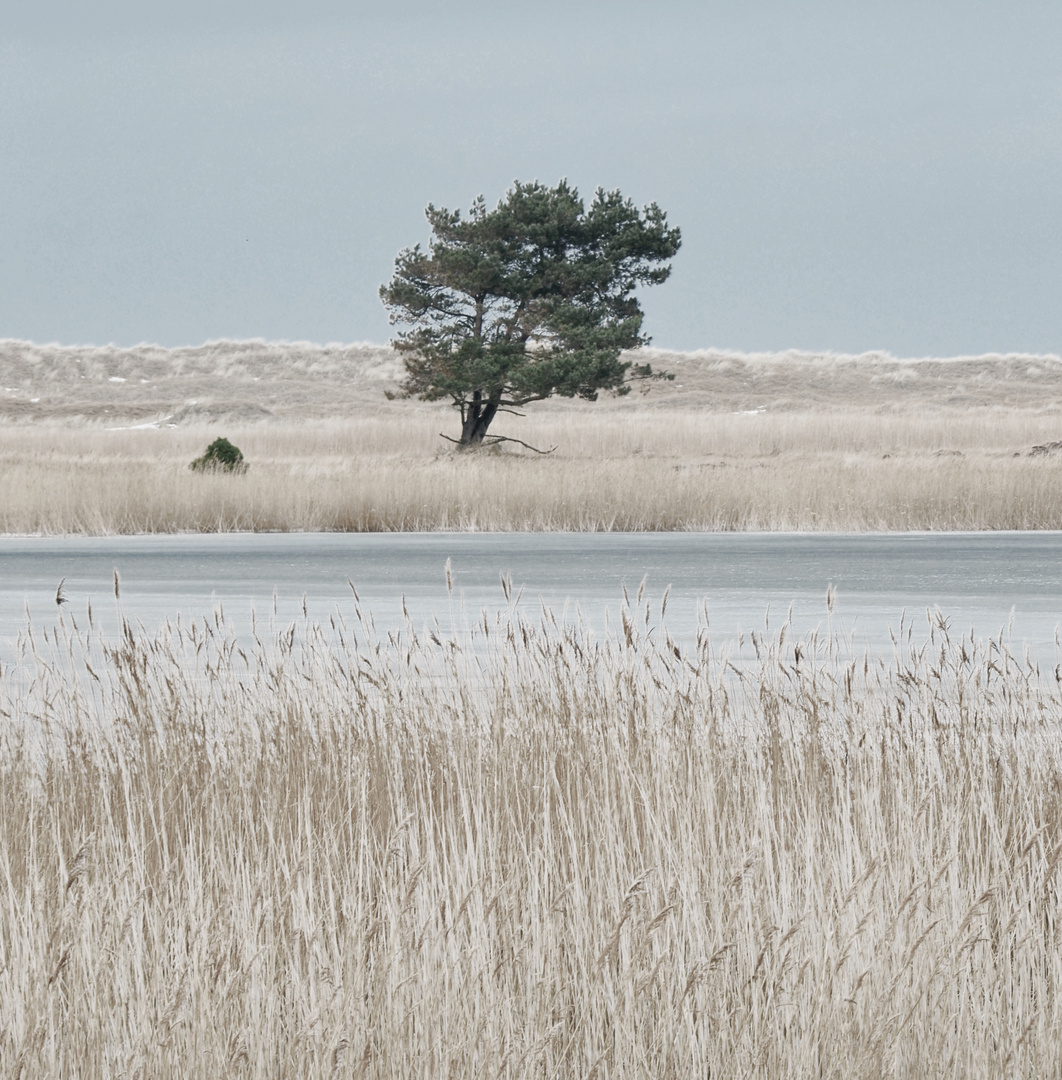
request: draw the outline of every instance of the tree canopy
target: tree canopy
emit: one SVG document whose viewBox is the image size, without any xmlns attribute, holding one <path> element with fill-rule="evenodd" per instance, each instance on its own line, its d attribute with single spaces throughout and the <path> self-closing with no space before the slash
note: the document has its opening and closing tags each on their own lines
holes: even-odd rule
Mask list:
<svg viewBox="0 0 1062 1080">
<path fill-rule="evenodd" d="M 595 400 L 600 390 L 628 393 L 630 379 L 653 377 L 650 367 L 620 360 L 621 352 L 649 343 L 641 332 L 643 317 L 635 289 L 664 282 L 672 271 L 667 261 L 680 249 L 680 234 L 654 202 L 640 210 L 617 191 L 598 190 L 587 209 L 575 188 L 563 180 L 555 187 L 517 182 L 492 211 L 480 195 L 467 215 L 429 204 L 425 212 L 433 234 L 427 251 L 417 245 L 399 252 L 391 282 L 379 290 L 393 325 L 405 327 L 392 342 L 406 364 L 402 394 L 428 400 L 451 399 L 462 415 L 461 444 L 481 444 L 496 414 L 556 395 Z"/>
</svg>

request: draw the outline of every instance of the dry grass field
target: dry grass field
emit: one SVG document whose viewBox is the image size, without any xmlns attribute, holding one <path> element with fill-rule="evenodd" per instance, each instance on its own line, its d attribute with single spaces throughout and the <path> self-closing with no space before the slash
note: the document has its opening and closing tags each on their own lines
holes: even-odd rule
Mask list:
<svg viewBox="0 0 1062 1080">
<path fill-rule="evenodd" d="M 546 458 L 511 445 L 470 455 L 456 452 L 438 434 L 452 430 L 452 416 L 444 409 L 384 402 L 375 414 L 343 419 L 207 425 L 199 423 L 157 430 L 108 431 L 97 425 L 58 426 L 53 422 L 0 426 L 0 533 L 119 533 L 246 530 L 806 530 L 1021 529 L 1062 528 L 1062 454 L 1032 454 L 1033 446 L 1054 440 L 1062 428 L 1055 412 L 990 410 L 752 414 L 579 407 L 542 409 L 504 428 L 533 444 L 558 449 Z M 243 476 L 191 473 L 189 463 L 219 434 L 240 446 L 251 468 Z"/>
<path fill-rule="evenodd" d="M 678 656 L 653 612 L 634 604 L 611 639 L 503 613 L 469 641 L 407 629 L 376 638 L 351 605 L 329 625 L 280 627 L 243 653 L 220 618 L 107 643 L 70 620 L 23 633 L 25 686 L 0 682 L 0 1078 L 432 1077 L 701 1078 L 709 1076 L 863 1078 L 1049 1076 L 1062 1060 L 1062 941 L 1058 912 L 1062 850 L 1062 692 L 995 644 L 949 640 L 942 621 L 924 648 L 902 643 L 889 662 L 848 662 L 830 641 L 755 640 L 759 660 L 735 670 L 707 639 Z"/>
<path fill-rule="evenodd" d="M 553 401 L 530 407 L 526 418 L 502 417 L 495 429 L 553 453 L 543 458 L 511 442 L 475 455 L 459 454 L 442 437 L 456 428 L 448 406 L 388 401 L 401 373 L 387 348 L 220 342 L 190 350 L 61 348 L 0 341 L 0 533 L 99 533 L 239 530 L 862 530 L 1062 528 L 1062 453 L 1035 454 L 1032 448 L 1062 440 L 1062 361 L 1055 357 L 991 357 L 903 361 L 884 356 L 749 355 L 648 353 L 654 365 L 675 373 L 674 383 L 653 383 L 648 393 L 593 403 Z M 241 477 L 193 475 L 187 464 L 220 434 L 243 449 L 251 469 Z"/>
</svg>

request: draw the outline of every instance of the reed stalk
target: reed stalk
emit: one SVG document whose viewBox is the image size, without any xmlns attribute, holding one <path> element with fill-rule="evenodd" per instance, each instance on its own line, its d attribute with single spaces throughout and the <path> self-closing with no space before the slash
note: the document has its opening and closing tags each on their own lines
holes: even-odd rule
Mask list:
<svg viewBox="0 0 1062 1080">
<path fill-rule="evenodd" d="M 0 1077 L 634 1077 L 978 1077 L 1051 1075 L 1062 1057 L 1058 896 L 1062 846 L 1062 696 L 1058 672 L 1041 672 L 1011 655 L 1000 641 L 955 640 L 938 614 L 921 634 L 902 626 L 891 658 L 853 658 L 836 638 L 791 639 L 787 626 L 731 653 L 701 633 L 694 648 L 676 647 L 659 610 L 635 598 L 609 635 L 509 610 L 459 633 L 434 626 L 377 633 L 354 601 L 324 624 L 261 627 L 246 647 L 221 615 L 147 635 L 129 624 L 113 639 L 69 615 L 22 631 L 19 660 L 0 674 Z"/>
</svg>

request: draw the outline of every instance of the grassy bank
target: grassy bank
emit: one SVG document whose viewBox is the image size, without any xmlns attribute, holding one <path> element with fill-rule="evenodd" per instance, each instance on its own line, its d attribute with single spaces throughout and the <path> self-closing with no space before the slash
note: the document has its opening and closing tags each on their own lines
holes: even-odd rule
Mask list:
<svg viewBox="0 0 1062 1080">
<path fill-rule="evenodd" d="M 23 635 L 23 680 L 9 669 L 0 682 L 0 1076 L 603 1077 L 973 1077 L 1053 1075 L 1062 1054 L 1058 893 L 1062 854 L 1060 690 L 995 647 L 950 641 L 938 623 L 926 648 L 903 647 L 888 664 L 851 663 L 828 643 L 755 642 L 760 659 L 736 673 L 707 642 L 678 657 L 651 612 L 633 610 L 615 639 L 595 642 L 577 630 L 506 620 L 482 628 L 473 646 L 404 632 L 378 641 L 357 618 L 277 633 L 245 655 L 217 620 L 143 640 L 130 631 L 110 645 L 67 624 Z"/>
<path fill-rule="evenodd" d="M 396 404 L 344 420 L 193 425 L 157 430 L 116 430 L 44 422 L 0 427 L 0 533 L 121 533 L 238 530 L 791 530 L 1062 529 L 1062 454 L 1033 455 L 1032 447 L 1062 437 L 1056 411 L 986 409 L 875 411 L 860 409 L 741 414 L 625 406 L 550 406 L 498 428 L 553 453 L 543 457 L 510 443 L 493 452 L 459 454 L 438 435 L 454 429 L 452 410 Z M 245 476 L 206 476 L 190 472 L 187 464 L 220 434 L 241 447 L 251 467 Z"/>
</svg>

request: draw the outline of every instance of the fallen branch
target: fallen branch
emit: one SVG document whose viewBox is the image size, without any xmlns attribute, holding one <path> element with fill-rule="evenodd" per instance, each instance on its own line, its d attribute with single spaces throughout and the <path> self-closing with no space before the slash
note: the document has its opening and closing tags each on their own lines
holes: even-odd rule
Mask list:
<svg viewBox="0 0 1062 1080">
<path fill-rule="evenodd" d="M 557 446 L 552 447 L 548 450 L 542 450 L 516 438 L 497 435 L 488 435 L 483 438 L 488 439 L 498 442 L 514 442 L 536 453 L 544 456 L 553 453 L 557 448 Z M 462 443 L 461 440 L 455 439 L 440 432 L 439 436 L 457 445 L 470 449 L 472 448 L 470 444 Z"/>
<path fill-rule="evenodd" d="M 509 441 L 514 442 L 541 455 L 547 455 L 552 453 L 558 448 L 555 445 L 548 450 L 541 450 L 521 440 L 515 438 L 495 435 L 489 435 L 484 438 L 492 439 L 496 441 Z"/>
</svg>

